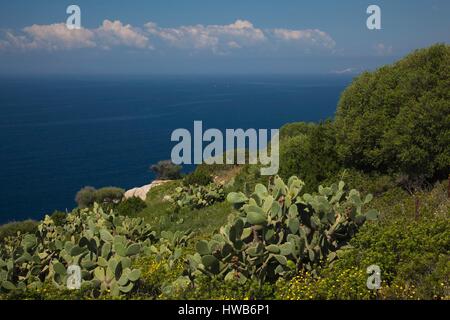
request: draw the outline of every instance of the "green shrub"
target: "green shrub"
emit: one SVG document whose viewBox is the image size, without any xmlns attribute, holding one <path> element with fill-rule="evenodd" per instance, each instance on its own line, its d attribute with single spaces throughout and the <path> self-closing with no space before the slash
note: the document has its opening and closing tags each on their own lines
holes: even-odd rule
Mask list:
<svg viewBox="0 0 450 320">
<path fill-rule="evenodd" d="M 266 283 L 262 285 L 255 281 L 249 281 L 244 284 L 234 281 L 225 282 L 219 279 L 212 279 L 206 276 L 200 276 L 193 286 L 179 286 L 178 290 L 172 290 L 165 293 L 161 294 L 160 299 L 176 299 L 199 300 L 254 300 L 271 299 L 274 295 L 274 288 L 272 284 Z"/>
<path fill-rule="evenodd" d="M 450 46 L 442 44 L 416 51 L 393 65 L 383 67 L 372 73 L 363 73 L 342 93 L 336 115 L 337 150 L 346 167 L 353 167 L 367 172 L 374 171 L 385 173 L 399 172 L 412 177 L 423 175 L 429 177 L 438 176 L 445 178 L 448 173 L 448 166 L 450 162 L 450 129 L 448 125 L 450 121 Z"/>
<path fill-rule="evenodd" d="M 181 177 L 181 171 L 182 167 L 178 165 L 173 164 L 170 160 L 162 160 L 164 161 L 159 161 L 158 163 L 151 166 L 150 170 L 154 172 L 156 176 L 156 179 L 163 180 L 173 180 L 180 179 Z"/>
<path fill-rule="evenodd" d="M 329 121 L 313 126 L 308 126 L 307 134 L 302 134 L 280 141 L 280 167 L 279 174 L 282 178 L 287 179 L 292 176 L 295 175 L 304 180 L 307 187 L 306 192 L 312 192 L 326 179 L 334 176 L 341 166 L 335 149 L 335 131 L 333 123 Z"/>
<path fill-rule="evenodd" d="M 51 220 L 52 219 L 56 226 L 62 226 L 66 222 L 66 218 L 67 214 L 64 212 L 58 211 L 54 211 L 52 215 L 50 215 Z"/>
<path fill-rule="evenodd" d="M 449 258 L 450 240 L 450 219 L 446 218 L 422 218 L 418 221 L 403 218 L 399 218 L 393 221 L 386 221 L 382 224 L 370 224 L 363 227 L 358 234 L 351 242 L 353 249 L 349 250 L 331 267 L 326 270 L 327 273 L 340 272 L 356 267 L 360 270 L 364 270 L 369 266 L 375 264 L 381 268 L 381 276 L 383 281 L 383 293 L 386 298 L 393 297 L 393 290 L 410 287 L 397 298 L 408 298 L 431 299 L 450 297 L 450 262 Z"/>
<path fill-rule="evenodd" d="M 314 123 L 296 122 L 297 123 L 293 123 L 285 124 L 280 130 L 280 139 L 283 140 L 287 138 L 303 135 L 308 136 L 311 132 L 318 125 Z"/>
<path fill-rule="evenodd" d="M 95 193 L 95 198 L 97 203 L 102 204 L 118 204 L 123 198 L 125 191 L 124 189 L 115 187 L 104 187 L 100 189 L 98 189 Z"/>
<path fill-rule="evenodd" d="M 320 275 L 313 275 L 308 272 L 299 275 L 290 280 L 280 279 L 276 284 L 276 289 L 275 298 L 281 300 L 365 300 L 375 298 L 377 293 L 367 288 L 366 283 L 368 276 L 365 269 L 353 267 L 346 269 L 329 270 L 320 272 Z"/>
<path fill-rule="evenodd" d="M 59 288 L 55 286 L 51 280 L 47 280 L 42 283 L 42 286 L 34 288 L 31 288 L 25 291 L 18 290 L 14 291 L 6 292 L 0 292 L 0 300 L 4 299 L 13 300 L 87 300 L 92 299 L 90 295 L 90 290 L 93 290 L 87 286 L 83 286 L 78 290 L 70 290 L 63 287 Z"/>
<path fill-rule="evenodd" d="M 337 179 L 341 180 L 346 181 L 347 187 L 351 189 L 356 188 L 364 193 L 370 193 L 375 196 L 379 196 L 390 190 L 397 188 L 398 184 L 395 178 L 388 175 L 384 175 L 375 173 L 368 174 L 354 169 L 342 169 L 336 173 L 332 176 L 324 180 L 322 183 L 328 184 Z"/>
<path fill-rule="evenodd" d="M 4 238 L 12 236 L 16 236 L 19 231 L 22 234 L 33 233 L 37 231 L 38 222 L 33 220 L 24 220 L 26 221 L 16 222 L 11 222 L 0 226 L 0 240 L 1 242 Z"/>
<path fill-rule="evenodd" d="M 260 183 L 265 185 L 268 184 L 270 178 L 267 176 L 261 176 L 260 171 L 260 167 L 257 165 L 253 165 L 245 164 L 236 176 L 232 187 L 233 191 L 238 191 L 242 192 L 247 195 L 249 195 L 253 192 L 256 185 Z"/>
<path fill-rule="evenodd" d="M 168 299 L 168 294 L 167 289 L 165 294 L 163 293 L 166 286 L 175 281 L 183 272 L 183 263 L 180 259 L 175 263 L 169 266 L 169 261 L 166 259 L 157 259 L 155 256 L 139 258 L 134 264 L 135 267 L 141 270 L 141 284 L 138 293 L 146 297 L 164 299 Z"/>
<path fill-rule="evenodd" d="M 96 190 L 95 188 L 90 186 L 86 186 L 77 192 L 76 197 L 75 195 L 75 200 L 79 208 L 87 208 L 92 206 L 96 201 Z"/>
<path fill-rule="evenodd" d="M 88 208 L 93 207 L 94 203 L 98 203 L 105 206 L 105 208 L 110 208 L 114 205 L 119 203 L 123 198 L 125 190 L 120 188 L 114 187 L 104 187 L 98 190 L 92 187 L 88 186 L 81 189 L 76 195 L 75 200 L 79 208 Z"/>
<path fill-rule="evenodd" d="M 132 198 L 126 199 L 121 202 L 116 206 L 115 211 L 120 215 L 131 216 L 135 215 L 145 209 L 147 206 L 146 202 L 141 199 L 137 197 L 130 197 Z"/>
<path fill-rule="evenodd" d="M 211 174 L 206 170 L 198 168 L 197 169 L 183 178 L 183 184 L 186 186 L 192 185 L 205 186 L 213 182 L 213 178 Z"/>
<path fill-rule="evenodd" d="M 276 298 L 281 299 L 403 299 L 450 299 L 450 261 L 449 257 L 450 239 L 449 201 L 444 199 L 445 204 L 440 196 L 436 197 L 436 193 L 440 194 L 442 189 L 439 184 L 428 196 L 422 195 L 424 207 L 424 211 L 419 220 L 414 221 L 414 214 L 405 215 L 396 213 L 397 209 L 393 208 L 393 213 L 387 213 L 383 206 L 380 207 L 382 215 L 390 219 L 382 219 L 377 223 L 367 224 L 362 227 L 359 232 L 350 242 L 351 247 L 342 252 L 337 260 L 330 265 L 326 265 L 318 271 L 316 277 L 309 273 L 302 273 L 290 280 L 280 280 L 277 285 Z M 382 287 L 374 293 L 366 288 L 367 275 L 366 271 L 367 267 L 374 264 L 381 268 Z M 385 208 L 392 207 L 392 202 L 401 209 L 414 210 L 409 203 L 411 197 L 406 195 L 392 198 L 389 193 L 384 195 L 387 199 L 375 199 L 374 205 L 386 203 Z M 442 214 L 440 209 L 443 205 L 446 213 Z"/>
</svg>

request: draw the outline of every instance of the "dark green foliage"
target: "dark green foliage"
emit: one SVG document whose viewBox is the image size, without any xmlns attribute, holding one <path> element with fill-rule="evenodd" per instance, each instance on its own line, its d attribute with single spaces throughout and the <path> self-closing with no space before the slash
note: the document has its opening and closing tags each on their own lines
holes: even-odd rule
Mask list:
<svg viewBox="0 0 450 320">
<path fill-rule="evenodd" d="M 92 187 L 88 186 L 87 186 L 78 191 L 75 197 L 75 201 L 80 208 L 86 208 L 91 206 L 95 203 L 96 199 L 96 189 Z"/>
<path fill-rule="evenodd" d="M 205 167 L 203 166 L 201 167 L 197 167 L 195 171 L 191 173 L 184 177 L 183 182 L 184 185 L 187 186 L 192 185 L 205 186 L 213 182 L 213 178 L 211 174 L 207 170 L 203 169 Z"/>
<path fill-rule="evenodd" d="M 450 242 L 450 219 L 446 218 L 424 218 L 418 221 L 413 221 L 409 219 L 400 218 L 383 225 L 379 224 L 366 225 L 351 242 L 354 248 L 346 253 L 342 259 L 338 260 L 332 270 L 350 268 L 357 266 L 364 269 L 373 264 L 380 266 L 382 273 L 382 278 L 387 286 L 391 286 L 395 284 L 403 287 L 408 286 L 416 288 L 414 298 L 427 299 L 448 296 L 450 292 L 450 262 L 449 258 Z"/>
<path fill-rule="evenodd" d="M 15 222 L 11 222 L 0 226 L 0 241 L 2 241 L 5 237 L 14 236 L 19 232 L 22 234 L 30 233 L 34 233 L 37 229 L 37 227 L 39 223 L 33 220 L 24 220 L 26 221 Z"/>
<path fill-rule="evenodd" d="M 400 172 L 412 177 L 420 175 L 430 177 L 437 176 L 446 177 L 450 161 L 450 45 L 436 45 L 427 49 L 419 50 L 392 65 L 383 67 L 373 73 L 365 73 L 358 77 L 342 94 L 336 116 L 337 150 L 346 167 L 353 167 L 367 172 L 376 171 L 383 173 Z"/>
<path fill-rule="evenodd" d="M 81 189 L 76 195 L 75 200 L 80 208 L 87 208 L 92 207 L 95 202 L 107 206 L 113 205 L 118 203 L 122 200 L 125 190 L 120 188 L 114 187 L 105 187 L 98 190 L 92 187 L 87 186 Z"/>
<path fill-rule="evenodd" d="M 146 208 L 147 208 L 146 202 L 137 197 L 131 197 L 133 198 L 126 199 L 121 202 L 117 205 L 115 211 L 116 209 L 117 214 L 122 215 L 128 216 L 130 215 L 134 215 L 140 212 Z"/>
<path fill-rule="evenodd" d="M 178 165 L 173 164 L 170 160 L 162 160 L 164 161 L 159 161 L 158 163 L 151 166 L 150 170 L 154 172 L 156 176 L 156 179 L 163 180 L 173 180 L 180 179 L 181 177 L 181 171 L 182 167 Z"/>
<path fill-rule="evenodd" d="M 262 285 L 256 281 L 249 281 L 244 284 L 237 282 L 230 281 L 226 282 L 216 278 L 212 279 L 205 276 L 200 276 L 197 280 L 193 288 L 192 288 L 162 296 L 167 299 L 207 300 L 255 300 L 272 299 L 274 294 L 274 287 L 272 284 L 266 283 Z"/>
<path fill-rule="evenodd" d="M 375 173 L 367 174 L 361 171 L 353 169 L 342 169 L 334 175 L 322 182 L 323 184 L 327 184 L 331 183 L 337 179 L 342 180 L 346 182 L 348 188 L 352 189 L 353 188 L 357 189 L 364 193 L 370 193 L 376 196 L 382 195 L 384 193 L 397 187 L 398 187 L 397 179 L 388 175 L 383 175 Z"/>
<path fill-rule="evenodd" d="M 105 188 L 98 189 L 95 194 L 96 202 L 100 204 L 115 204 L 119 203 L 122 199 L 125 192 L 125 190 L 120 188 L 114 187 L 103 187 Z"/>
<path fill-rule="evenodd" d="M 322 181 L 332 176 L 339 170 L 340 166 L 335 148 L 335 128 L 332 122 L 328 121 L 314 126 L 308 125 L 304 133 L 286 139 L 281 141 L 280 150 L 280 169 L 279 173 L 282 178 L 287 179 L 291 176 L 296 175 L 300 177 L 308 187 L 307 191 L 314 191 Z M 303 128 L 304 124 L 300 127 Z"/>
<path fill-rule="evenodd" d="M 49 217 L 52 219 L 56 226 L 62 226 L 66 222 L 66 218 L 67 214 L 65 212 L 59 211 L 54 211 L 52 215 Z"/>
<path fill-rule="evenodd" d="M 261 176 L 260 171 L 260 167 L 257 165 L 244 165 L 240 171 L 237 175 L 234 180 L 233 189 L 235 191 L 241 191 L 247 195 L 251 194 L 254 190 L 255 186 L 259 183 L 266 184 L 270 181 L 268 176 Z"/>
<path fill-rule="evenodd" d="M 287 138 L 294 137 L 302 135 L 309 135 L 312 130 L 317 126 L 315 123 L 296 122 L 294 123 L 290 123 L 283 126 L 280 130 L 280 139 L 283 140 Z"/>
</svg>

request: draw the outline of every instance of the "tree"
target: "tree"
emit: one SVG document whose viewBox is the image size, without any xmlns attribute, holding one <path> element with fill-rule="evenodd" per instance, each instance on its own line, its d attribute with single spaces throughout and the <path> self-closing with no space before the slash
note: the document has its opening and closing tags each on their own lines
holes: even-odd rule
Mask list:
<svg viewBox="0 0 450 320">
<path fill-rule="evenodd" d="M 438 44 L 426 49 L 419 50 L 390 66 L 385 66 L 372 73 L 367 72 L 358 77 L 342 94 L 336 114 L 336 129 L 337 151 L 345 166 L 362 170 L 366 172 L 399 173 L 411 176 L 446 177 L 450 161 L 450 45 Z"/>
<path fill-rule="evenodd" d="M 335 132 L 334 125 L 330 120 L 310 127 L 307 132 L 285 139 L 281 142 L 280 157 L 280 176 L 285 179 L 291 176 L 295 175 L 303 179 L 311 191 L 316 190 L 319 184 L 334 174 L 341 168 L 335 148 Z"/>
<path fill-rule="evenodd" d="M 80 208 L 86 208 L 91 206 L 95 203 L 96 199 L 96 189 L 90 186 L 86 186 L 77 192 L 76 197 L 75 195 L 75 200 L 77 204 Z"/>
<path fill-rule="evenodd" d="M 162 160 L 164 161 L 159 161 L 158 163 L 151 166 L 150 170 L 154 172 L 156 176 L 156 179 L 163 180 L 173 180 L 180 179 L 181 177 L 181 171 L 182 167 L 178 165 L 173 164 L 170 160 Z"/>
</svg>

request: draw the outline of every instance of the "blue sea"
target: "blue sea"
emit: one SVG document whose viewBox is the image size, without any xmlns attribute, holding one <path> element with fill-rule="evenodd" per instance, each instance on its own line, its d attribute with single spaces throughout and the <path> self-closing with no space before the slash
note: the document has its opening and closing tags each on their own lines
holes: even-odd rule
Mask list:
<svg viewBox="0 0 450 320">
<path fill-rule="evenodd" d="M 75 207 L 74 197 L 77 191 L 84 186 L 118 186 L 126 189 L 147 184 L 154 178 L 148 167 L 157 161 L 170 158 L 171 150 L 175 143 L 170 141 L 171 132 L 178 127 L 193 130 L 193 120 L 202 120 L 204 129 L 211 128 L 244 128 L 278 128 L 286 123 L 298 121 L 317 121 L 333 117 L 340 94 L 351 81 L 351 77 L 335 76 L 257 76 L 73 76 L 24 77 L 0 78 L 0 223 L 30 218 L 39 219 L 55 210 L 70 210 Z"/>
</svg>

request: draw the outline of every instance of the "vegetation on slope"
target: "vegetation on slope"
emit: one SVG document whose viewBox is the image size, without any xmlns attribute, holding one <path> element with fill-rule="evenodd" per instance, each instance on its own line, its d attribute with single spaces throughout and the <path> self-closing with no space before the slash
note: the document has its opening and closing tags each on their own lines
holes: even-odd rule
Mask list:
<svg viewBox="0 0 450 320">
<path fill-rule="evenodd" d="M 260 177 L 258 166 L 199 166 L 193 174 L 151 189 L 145 202 L 136 199 L 118 202 L 120 189 L 86 190 L 80 196 L 80 208 L 67 215 L 57 212 L 40 223 L 31 222 L 15 223 L 0 227 L 0 293 L 2 298 L 67 299 L 100 298 L 179 299 L 450 299 L 450 204 L 447 179 L 450 165 L 450 103 L 449 90 L 450 46 L 436 45 L 427 49 L 419 50 L 393 65 L 359 76 L 342 94 L 335 120 L 318 123 L 291 123 L 281 129 L 280 178 Z M 75 259 L 83 268 L 83 290 L 66 291 L 67 268 Z M 377 291 L 367 289 L 367 267 L 373 264 L 381 266 L 382 287 Z M 158 168 L 166 168 L 169 164 L 163 163 Z M 342 180 L 346 183 L 332 184 Z"/>
</svg>

